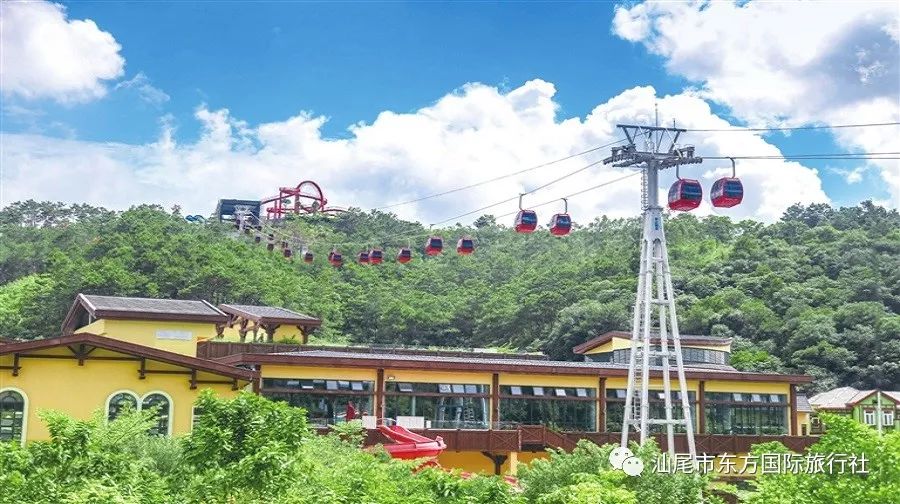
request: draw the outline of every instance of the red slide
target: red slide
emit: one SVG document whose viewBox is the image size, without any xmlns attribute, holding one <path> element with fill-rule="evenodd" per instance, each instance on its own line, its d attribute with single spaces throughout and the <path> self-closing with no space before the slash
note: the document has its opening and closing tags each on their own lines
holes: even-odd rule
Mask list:
<svg viewBox="0 0 900 504">
<path fill-rule="evenodd" d="M 394 458 L 405 459 L 430 458 L 438 456 L 447 447 L 440 436 L 433 439 L 414 433 L 401 426 L 395 425 L 391 426 L 381 425 L 377 429 L 395 443 L 384 445 L 384 449 Z"/>
</svg>

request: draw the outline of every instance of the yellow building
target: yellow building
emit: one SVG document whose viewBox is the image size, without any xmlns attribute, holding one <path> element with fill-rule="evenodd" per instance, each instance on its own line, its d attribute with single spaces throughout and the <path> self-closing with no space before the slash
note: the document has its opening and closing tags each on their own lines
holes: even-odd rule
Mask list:
<svg viewBox="0 0 900 504">
<path fill-rule="evenodd" d="M 62 339 L 0 345 L 0 389 L 24 396 L 23 439 L 39 439 L 46 434 L 33 416 L 38 408 L 52 407 L 81 416 L 105 406 L 111 413 L 121 391 L 128 391 L 134 403 L 159 401 L 152 393 L 163 390 L 174 407 L 168 432 L 181 433 L 190 429 L 189 405 L 201 383 L 226 394 L 253 381 L 251 389 L 267 397 L 308 409 L 311 424 L 321 427 L 359 417 L 369 429 L 368 443 L 389 442 L 375 427 L 392 421 L 431 437 L 442 436 L 448 447 L 438 458 L 442 465 L 472 471 L 514 474 L 518 465 L 546 455 L 547 447 L 571 449 L 579 439 L 617 443 L 623 417 L 630 333 L 608 332 L 572 349 L 582 361 L 553 361 L 535 354 L 510 355 L 487 351 L 440 351 L 267 344 L 281 325 L 302 332 L 302 343 L 319 320 L 279 308 L 239 305 L 214 306 L 201 301 L 149 300 L 80 295 L 66 320 Z M 685 334 L 682 343 L 698 453 L 746 453 L 752 444 L 775 439 L 798 451 L 816 440 L 807 435 L 803 397 L 796 388 L 812 380 L 808 376 L 739 372 L 728 364 L 731 340 Z M 660 368 L 651 387 L 651 409 L 664 407 Z M 79 402 L 67 387 L 78 387 L 88 393 L 90 400 Z M 0 397 L 0 419 L 16 414 Z M 685 435 L 678 434 L 675 447 L 686 451 Z M 249 336 L 261 328 L 266 335 Z M 65 338 L 89 338 L 81 342 Z M 118 360 L 98 358 L 124 356 Z"/>
<path fill-rule="evenodd" d="M 215 362 L 108 337 L 85 333 L 78 333 L 50 339 L 0 344 L 0 440 L 41 440 L 50 437 L 46 427 L 37 414 L 43 410 L 57 410 L 85 420 L 98 410 L 105 411 L 108 417 L 113 419 L 126 404 L 135 409 L 159 407 L 158 426 L 153 430 L 160 434 L 182 434 L 190 431 L 193 419 L 193 405 L 201 390 L 209 388 L 225 398 L 252 384 L 254 374 L 249 371 Z"/>
</svg>

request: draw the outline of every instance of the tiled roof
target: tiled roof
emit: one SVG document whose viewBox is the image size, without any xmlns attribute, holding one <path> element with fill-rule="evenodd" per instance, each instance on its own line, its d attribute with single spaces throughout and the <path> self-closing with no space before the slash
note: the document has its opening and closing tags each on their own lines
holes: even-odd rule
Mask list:
<svg viewBox="0 0 900 504">
<path fill-rule="evenodd" d="M 882 393 L 892 399 L 895 403 L 896 404 L 900 405 L 900 391 L 882 391 Z"/>
<path fill-rule="evenodd" d="M 309 350 L 305 351 L 276 353 L 272 355 L 284 355 L 300 357 L 321 358 L 371 359 L 397 361 L 420 362 L 437 362 L 481 365 L 485 366 L 498 365 L 512 365 L 526 367 L 545 367 L 591 369 L 607 369 L 628 370 L 628 364 L 575 361 L 561 361 L 525 358 L 503 357 L 494 358 L 481 356 L 477 357 L 417 354 L 416 355 L 393 353 L 362 353 L 328 350 Z M 711 364 L 707 365 L 693 365 L 685 366 L 686 372 L 721 372 L 740 373 L 732 367 L 721 365 Z M 650 366 L 653 371 L 661 371 L 662 366 Z M 750 375 L 755 373 L 741 373 Z"/>
<path fill-rule="evenodd" d="M 165 299 L 87 295 L 82 296 L 94 310 L 99 310 L 111 312 L 148 313 L 183 315 L 224 315 L 221 311 L 206 301 L 196 300 Z"/>
<path fill-rule="evenodd" d="M 78 294 L 62 325 L 62 334 L 70 334 L 91 319 L 107 318 L 111 319 L 160 320 L 171 320 L 225 323 L 228 316 L 206 301 L 108 296 L 102 295 Z"/>
<path fill-rule="evenodd" d="M 813 407 L 823 409 L 845 409 L 860 392 L 860 391 L 852 387 L 842 387 L 817 394 L 809 399 L 809 402 Z"/>
<path fill-rule="evenodd" d="M 798 394 L 796 397 L 796 408 L 798 412 L 807 412 L 809 413 L 813 412 L 813 408 L 812 408 L 806 395 L 802 394 Z"/>
<path fill-rule="evenodd" d="M 498 372 L 622 377 L 628 374 L 628 367 L 619 364 L 578 361 L 556 361 L 519 358 L 501 358 L 477 356 L 461 356 L 418 354 L 352 352 L 328 350 L 303 350 L 290 352 L 272 353 L 244 353 L 230 355 L 216 359 L 220 362 L 236 365 L 260 365 L 277 364 L 333 367 L 416 369 L 445 370 L 455 372 Z M 685 367 L 687 378 L 747 381 L 768 381 L 784 383 L 810 383 L 813 377 L 803 375 L 787 375 L 783 374 L 743 372 L 723 367 L 689 367 Z M 659 375 L 660 367 L 654 367 L 655 374 Z"/>
<path fill-rule="evenodd" d="M 284 308 L 277 307 L 237 304 L 222 304 L 218 307 L 226 313 L 230 313 L 234 315 L 245 316 L 262 321 L 269 320 L 276 322 L 288 324 L 293 322 L 300 323 L 321 323 L 320 319 Z"/>
</svg>

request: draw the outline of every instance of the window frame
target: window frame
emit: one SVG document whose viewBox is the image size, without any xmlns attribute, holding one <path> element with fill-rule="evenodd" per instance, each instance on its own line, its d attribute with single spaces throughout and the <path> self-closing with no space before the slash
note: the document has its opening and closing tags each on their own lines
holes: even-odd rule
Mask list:
<svg viewBox="0 0 900 504">
<path fill-rule="evenodd" d="M 110 408 L 111 400 L 116 396 L 120 394 L 128 394 L 132 396 L 135 400 L 136 408 L 135 406 L 135 411 L 140 411 L 142 403 L 142 397 L 137 393 L 132 390 L 125 389 L 121 389 L 113 392 L 106 398 L 104 411 L 105 415 L 106 422 L 110 421 L 115 420 L 115 418 L 111 419 L 109 418 L 110 414 Z"/>
<path fill-rule="evenodd" d="M 17 393 L 22 398 L 23 404 L 23 409 L 21 433 L 20 445 L 24 447 L 27 437 L 27 433 L 29 410 L 29 402 L 28 395 L 21 389 L 14 387 L 4 387 L 0 389 L 0 393 L 9 392 Z"/>
<path fill-rule="evenodd" d="M 171 396 L 167 392 L 160 390 L 151 390 L 140 397 L 139 407 L 142 412 L 144 407 L 143 404 L 145 399 L 152 395 L 162 395 L 168 402 L 168 412 L 167 431 L 164 435 L 171 437 L 172 435 L 174 419 L 174 402 Z M 192 415 L 193 417 L 193 410 Z"/>
<path fill-rule="evenodd" d="M 863 409 L 863 423 L 870 426 L 874 426 L 877 425 L 877 412 L 873 409 Z M 871 414 L 871 421 L 868 420 Z"/>
</svg>

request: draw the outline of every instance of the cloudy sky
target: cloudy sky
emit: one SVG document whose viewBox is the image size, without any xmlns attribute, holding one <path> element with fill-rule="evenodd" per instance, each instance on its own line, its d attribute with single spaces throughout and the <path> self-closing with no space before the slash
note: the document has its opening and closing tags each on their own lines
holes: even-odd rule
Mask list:
<svg viewBox="0 0 900 504">
<path fill-rule="evenodd" d="M 333 205 L 376 208 L 486 180 L 621 139 L 616 123 L 650 123 L 658 106 L 660 122 L 695 129 L 900 122 L 900 5 L 896 2 L 669 2 L 505 4 L 358 3 L 126 2 L 57 3 L 4 1 L 0 5 L 0 88 L 3 92 L 0 113 L 0 206 L 28 198 L 90 203 L 120 210 L 136 203 L 178 204 L 191 213 L 210 214 L 219 198 L 260 198 L 306 179 L 318 180 Z M 793 203 L 827 202 L 850 206 L 868 198 L 890 207 L 900 207 L 900 163 L 895 160 L 739 160 L 737 169 L 745 184 L 745 204 L 718 213 L 772 221 Z M 900 127 L 890 126 L 789 132 L 692 132 L 682 138 L 704 156 L 728 156 L 900 151 Z M 514 196 L 602 159 L 609 149 L 602 150 L 450 195 L 390 209 L 403 217 L 434 223 Z M 638 213 L 639 179 L 632 177 L 570 199 L 573 219 L 585 222 L 598 215 L 623 216 Z M 526 197 L 525 203 L 543 203 L 628 174 L 625 170 L 596 165 Z M 708 184 L 731 169 L 723 161 L 708 160 L 681 173 Z M 517 209 L 513 201 L 485 211 L 499 216 Z M 661 182 L 665 190 L 676 174 L 667 172 Z M 698 212 L 714 212 L 706 203 Z"/>
</svg>

